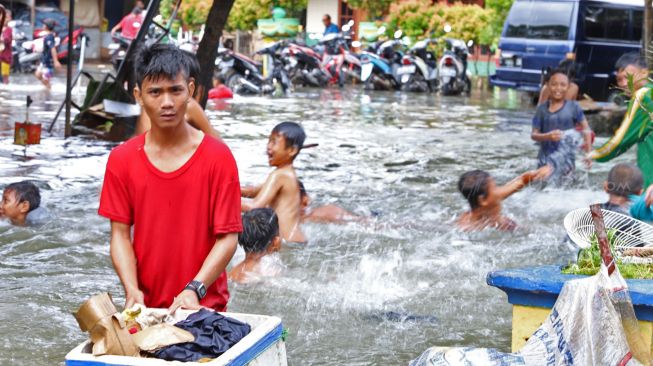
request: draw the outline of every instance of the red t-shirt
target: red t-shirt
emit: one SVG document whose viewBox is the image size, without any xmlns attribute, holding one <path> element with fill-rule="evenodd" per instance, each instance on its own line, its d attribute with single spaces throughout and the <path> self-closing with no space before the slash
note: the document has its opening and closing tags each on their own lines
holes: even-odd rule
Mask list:
<svg viewBox="0 0 653 366">
<path fill-rule="evenodd" d="M 12 28 L 7 27 L 2 30 L 0 37 L 0 42 L 2 42 L 4 46 L 4 50 L 0 54 L 0 62 L 6 63 L 10 65 L 12 64 Z"/>
<path fill-rule="evenodd" d="M 108 160 L 100 202 L 99 214 L 112 220 L 133 226 L 133 245 L 137 262 L 138 287 L 144 294 L 145 306 L 163 308 L 171 306 L 173 300 L 196 275 L 214 245 L 218 234 L 242 232 L 241 215 L 240 186 L 237 168 L 234 158 L 227 146 L 213 137 L 205 136 L 196 151 L 186 163 L 174 172 L 166 173 L 159 170 L 149 161 L 144 150 L 145 138 L 145 133 L 132 139 L 113 149 Z M 226 273 L 224 271 L 215 283 L 207 287 L 207 294 L 200 304 L 224 312 L 229 298 Z"/>
<path fill-rule="evenodd" d="M 130 13 L 122 19 L 120 24 L 121 26 L 121 35 L 126 38 L 132 40 L 136 38 L 138 32 L 142 25 L 143 19 L 141 15 L 136 15 Z"/>
</svg>

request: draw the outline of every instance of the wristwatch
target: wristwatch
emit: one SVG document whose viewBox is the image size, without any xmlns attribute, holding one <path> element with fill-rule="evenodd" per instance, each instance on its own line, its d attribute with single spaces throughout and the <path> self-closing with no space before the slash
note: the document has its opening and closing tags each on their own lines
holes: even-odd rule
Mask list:
<svg viewBox="0 0 653 366">
<path fill-rule="evenodd" d="M 189 282 L 184 289 L 187 290 L 191 290 L 195 292 L 199 300 L 201 300 L 205 297 L 207 292 L 206 288 L 203 283 L 199 281 L 194 280 L 190 282 Z"/>
</svg>

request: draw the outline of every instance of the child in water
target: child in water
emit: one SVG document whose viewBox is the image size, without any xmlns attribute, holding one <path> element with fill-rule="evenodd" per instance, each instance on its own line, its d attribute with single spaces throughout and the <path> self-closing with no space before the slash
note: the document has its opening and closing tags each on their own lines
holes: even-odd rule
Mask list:
<svg viewBox="0 0 653 366">
<path fill-rule="evenodd" d="M 569 78 L 563 70 L 554 70 L 551 75 L 547 84 L 549 92 L 549 99 L 537 107 L 533 123 L 531 138 L 540 144 L 538 156 L 538 168 L 548 164 L 552 166 L 554 170 L 553 174 L 557 178 L 570 177 L 575 169 L 575 149 L 581 144 L 576 141 L 580 138 L 575 130 L 580 130 L 585 143 L 583 147 L 587 153 L 591 148 L 591 131 L 580 105 L 575 101 L 565 99 L 566 94 L 569 87 Z"/>
<path fill-rule="evenodd" d="M 338 206 L 331 204 L 314 208 L 309 208 L 311 200 L 306 191 L 304 184 L 300 181 L 298 181 L 301 196 L 302 218 L 302 222 L 329 223 L 333 223 L 342 224 L 350 222 L 357 222 L 364 221 L 365 218 L 348 211 Z"/>
<path fill-rule="evenodd" d="M 43 224 L 47 216 L 47 210 L 40 207 L 41 199 L 39 188 L 29 181 L 21 181 L 23 182 L 12 183 L 5 187 L 0 206 L 0 217 L 5 217 L 10 221 L 12 225 L 21 226 L 27 226 Z"/>
<path fill-rule="evenodd" d="M 648 188 L 645 194 L 643 189 L 644 180 L 642 172 L 636 165 L 624 163 L 621 163 L 614 166 L 610 171 L 607 179 L 604 183 L 604 189 L 609 195 L 609 200 L 601 205 L 602 209 L 613 211 L 627 216 L 631 216 L 638 220 L 650 222 L 653 221 L 653 209 L 650 204 L 653 203 L 653 185 Z"/>
<path fill-rule="evenodd" d="M 262 185 L 253 187 L 245 187 L 241 188 L 242 201 L 241 208 L 244 212 L 259 208 L 273 208 L 278 217 L 281 237 L 285 243 L 306 243 L 307 239 L 301 229 L 301 209 L 299 185 L 293 163 L 304 146 L 306 135 L 303 129 L 299 124 L 292 122 L 283 122 L 274 127 L 269 137 L 267 148 L 268 161 L 270 165 L 276 168 L 268 177 Z"/>
<path fill-rule="evenodd" d="M 243 232 L 239 234 L 238 242 L 243 248 L 246 254 L 245 259 L 231 270 L 228 277 L 233 281 L 240 283 L 250 282 L 258 276 L 273 276 L 278 274 L 278 268 L 270 268 L 270 266 L 265 266 L 262 262 L 265 257 L 280 250 L 281 240 L 279 233 L 279 228 L 277 216 L 272 209 L 266 208 L 260 209 L 254 209 L 242 215 Z"/>
<path fill-rule="evenodd" d="M 457 221 L 457 225 L 461 230 L 472 231 L 494 228 L 499 230 L 510 231 L 516 229 L 517 225 L 513 220 L 502 214 L 502 201 L 522 189 L 531 182 L 547 180 L 552 170 L 551 166 L 546 165 L 536 170 L 524 173 L 506 184 L 498 187 L 489 173 L 479 170 L 470 171 L 463 174 L 459 179 L 458 188 L 462 195 L 468 200 L 471 209 L 460 216 Z"/>
</svg>

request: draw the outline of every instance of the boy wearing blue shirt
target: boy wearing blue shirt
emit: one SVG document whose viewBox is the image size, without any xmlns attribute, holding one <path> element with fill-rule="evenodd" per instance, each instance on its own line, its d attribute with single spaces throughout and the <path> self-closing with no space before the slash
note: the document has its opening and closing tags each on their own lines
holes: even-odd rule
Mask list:
<svg viewBox="0 0 653 366">
<path fill-rule="evenodd" d="M 565 96 L 569 86 L 569 79 L 563 71 L 557 70 L 552 73 L 547 84 L 550 91 L 550 99 L 544 103 L 538 106 L 533 122 L 531 138 L 540 144 L 538 156 L 538 167 L 550 164 L 557 170 L 564 170 L 554 172 L 554 176 L 570 176 L 575 169 L 575 151 L 571 148 L 561 158 L 553 155 L 560 150 L 565 131 L 574 129 L 582 131 L 585 151 L 589 152 L 591 148 L 591 133 L 588 123 L 580 106 L 576 101 L 565 100 Z M 565 161 L 551 162 L 554 157 L 558 160 L 562 159 Z"/>
</svg>

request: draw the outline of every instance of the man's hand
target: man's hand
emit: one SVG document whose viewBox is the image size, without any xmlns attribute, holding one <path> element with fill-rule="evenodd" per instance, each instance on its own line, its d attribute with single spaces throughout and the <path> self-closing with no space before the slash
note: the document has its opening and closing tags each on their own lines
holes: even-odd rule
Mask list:
<svg viewBox="0 0 653 366">
<path fill-rule="evenodd" d="M 128 309 L 138 303 L 144 305 L 144 295 L 142 291 L 136 289 L 128 292 L 126 292 L 126 296 L 125 309 Z"/>
<path fill-rule="evenodd" d="M 650 206 L 653 205 L 653 185 L 649 186 L 646 192 L 645 197 L 646 206 L 648 207 L 652 207 Z"/>
<path fill-rule="evenodd" d="M 522 184 L 526 185 L 534 181 L 540 181 L 545 180 L 553 173 L 553 169 L 550 165 L 546 165 L 538 169 L 526 172 L 522 176 Z"/>
<path fill-rule="evenodd" d="M 550 132 L 549 131 L 548 136 L 550 141 L 558 142 L 559 141 L 562 139 L 563 134 L 561 130 L 554 130 Z"/>
<path fill-rule="evenodd" d="M 191 310 L 198 310 L 202 308 L 200 304 L 196 293 L 192 290 L 186 289 L 181 292 L 176 298 L 175 296 L 173 303 L 168 310 L 169 314 L 174 314 L 179 308 Z"/>
</svg>

